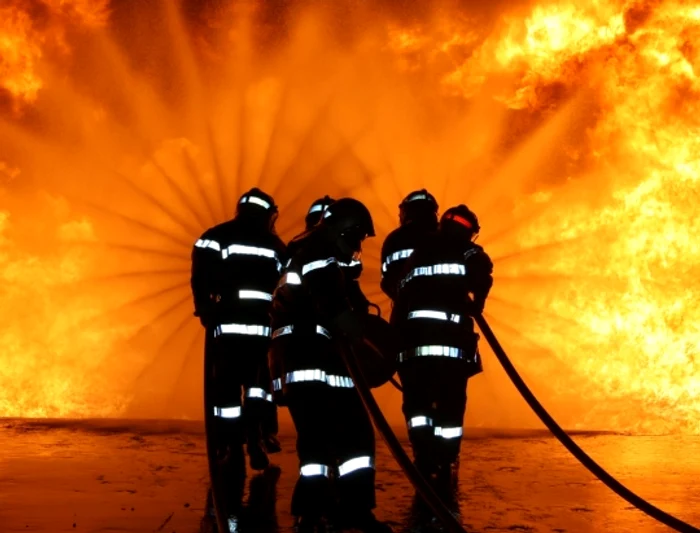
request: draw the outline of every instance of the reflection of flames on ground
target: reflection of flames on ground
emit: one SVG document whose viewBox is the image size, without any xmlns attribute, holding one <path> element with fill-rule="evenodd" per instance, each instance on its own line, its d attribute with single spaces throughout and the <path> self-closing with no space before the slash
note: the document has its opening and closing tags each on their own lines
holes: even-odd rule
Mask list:
<svg viewBox="0 0 700 533">
<path fill-rule="evenodd" d="M 350 192 L 367 201 L 375 213 L 381 237 L 395 225 L 398 198 L 429 179 L 443 206 L 466 200 L 483 218 L 483 241 L 496 260 L 497 284 L 487 309 L 494 326 L 528 380 L 566 425 L 630 429 L 700 431 L 697 355 L 700 337 L 697 282 L 700 260 L 696 210 L 700 154 L 699 120 L 700 8 L 673 2 L 611 2 L 551 2 L 503 10 L 501 14 L 443 9 L 409 23 L 387 11 L 372 29 L 362 8 L 347 9 L 343 20 L 363 19 L 363 33 L 351 36 L 287 16 L 290 40 L 259 56 L 248 26 L 222 7 L 186 38 L 170 2 L 133 20 L 134 2 L 113 2 L 110 15 L 99 2 L 18 2 L 0 8 L 0 91 L 8 102 L 0 128 L 0 262 L 4 308 L 0 365 L 0 415 L 121 415 L 129 404 L 136 414 L 197 414 L 200 333 L 190 314 L 187 278 L 190 242 L 205 227 L 233 212 L 233 196 L 257 182 L 274 191 L 284 210 L 279 225 L 288 239 L 298 228 L 305 204 L 318 194 Z M 527 425 L 532 421 L 492 363 L 474 384 L 473 423 Z M 367 290 L 376 297 L 378 241 L 367 252 Z M 142 29 L 165 19 L 162 33 Z M 61 43 L 61 58 L 50 55 L 51 43 Z"/>
</svg>

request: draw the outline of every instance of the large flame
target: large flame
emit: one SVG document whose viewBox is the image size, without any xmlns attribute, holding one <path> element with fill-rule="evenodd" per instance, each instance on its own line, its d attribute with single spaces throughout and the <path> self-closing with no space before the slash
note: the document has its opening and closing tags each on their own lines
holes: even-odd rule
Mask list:
<svg viewBox="0 0 700 533">
<path fill-rule="evenodd" d="M 699 106 L 700 8 L 677 2 L 631 2 L 594 0 L 468 10 L 447 4 L 419 13 L 339 2 L 327 10 L 218 3 L 202 10 L 167 2 L 14 2 L 0 9 L 0 88 L 6 95 L 0 131 L 0 263 L 4 307 L 0 364 L 0 414 L 7 416 L 197 416 L 200 410 L 201 332 L 191 313 L 188 279 L 190 245 L 203 229 L 232 215 L 236 196 L 254 184 L 272 192 L 282 207 L 280 228 L 285 239 L 299 231 L 304 210 L 316 196 L 352 194 L 367 202 L 375 215 L 380 237 L 365 250 L 367 293 L 388 307 L 378 290 L 378 252 L 382 237 L 396 226 L 397 204 L 408 191 L 427 185 L 445 207 L 465 202 L 480 214 L 483 244 L 496 261 L 496 282 L 486 313 L 525 377 L 558 418 L 569 427 L 700 432 L 698 278 L 700 261 L 696 211 L 700 165 Z M 535 422 L 498 367 L 487 357 L 487 371 L 471 384 L 469 420 L 472 424 L 529 426 Z M 387 390 L 383 402 L 394 409 L 401 399 Z"/>
</svg>

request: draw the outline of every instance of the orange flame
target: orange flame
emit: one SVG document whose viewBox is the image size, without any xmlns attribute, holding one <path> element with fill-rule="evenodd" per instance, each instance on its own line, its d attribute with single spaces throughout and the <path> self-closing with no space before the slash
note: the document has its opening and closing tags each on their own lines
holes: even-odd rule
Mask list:
<svg viewBox="0 0 700 533">
<path fill-rule="evenodd" d="M 14 98 L 20 101 L 31 102 L 35 101 L 43 83 L 37 69 L 46 48 L 57 47 L 65 51 L 65 29 L 67 25 L 77 25 L 91 27 L 101 27 L 108 21 L 108 0 L 46 0 L 32 5 L 28 2 L 16 1 L 0 8 L 0 88 L 5 89 Z M 31 12 L 38 12 L 43 20 L 41 24 L 34 21 Z"/>
<path fill-rule="evenodd" d="M 381 236 L 365 250 L 367 293 L 387 304 L 377 289 L 380 238 L 397 225 L 397 202 L 412 189 L 428 186 L 445 208 L 465 201 L 480 215 L 484 245 L 496 260 L 496 284 L 486 312 L 518 367 L 558 418 L 571 427 L 700 432 L 698 272 L 700 246 L 696 244 L 700 138 L 698 134 L 700 8 L 676 2 L 551 2 L 501 14 L 441 8 L 410 23 L 389 13 L 347 7 L 342 18 L 354 31 L 327 31 L 334 18 L 296 8 L 279 16 L 293 29 L 269 28 L 258 10 L 216 15 L 216 28 L 185 25 L 170 2 L 143 13 L 149 34 L 121 27 L 129 39 L 115 40 L 102 31 L 107 11 L 91 2 L 46 2 L 60 20 L 90 28 L 89 46 L 72 49 L 80 68 L 65 71 L 44 53 L 46 38 L 17 3 L 0 28 L 0 44 L 13 51 L 0 67 L 0 82 L 16 102 L 33 102 L 39 124 L 9 115 L 0 124 L 3 208 L 0 212 L 0 263 L 7 314 L 2 336 L 6 350 L 0 357 L 0 414 L 15 416 L 199 416 L 201 332 L 191 313 L 187 283 L 189 246 L 205 227 L 232 215 L 235 196 L 254 184 L 271 190 L 282 207 L 281 230 L 287 239 L 299 230 L 304 209 L 318 195 L 354 194 L 369 203 Z M 486 372 L 470 385 L 470 424 L 527 426 L 536 423 L 488 356 Z M 398 395 L 387 390 L 381 399 L 397 413 Z M 144 47 L 159 61 L 143 60 Z"/>
</svg>

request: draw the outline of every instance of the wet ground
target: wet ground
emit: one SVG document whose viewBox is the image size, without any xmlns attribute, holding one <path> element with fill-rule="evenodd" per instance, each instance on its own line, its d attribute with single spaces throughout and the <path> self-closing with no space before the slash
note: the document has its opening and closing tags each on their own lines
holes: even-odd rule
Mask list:
<svg viewBox="0 0 700 533">
<path fill-rule="evenodd" d="M 208 479 L 202 424 L 181 422 L 63 421 L 41 422 L 2 420 L 0 430 L 0 532 L 161 532 L 194 533 L 206 530 L 206 498 Z M 639 533 L 672 531 L 630 507 L 578 464 L 555 439 L 544 432 L 493 432 L 468 429 L 461 460 L 460 507 L 463 522 L 469 532 L 600 532 Z M 666 511 L 700 527 L 700 437 L 652 437 L 599 434 L 577 434 L 576 441 L 624 484 Z M 409 512 L 414 492 L 382 442 L 378 451 L 378 517 L 391 522 L 397 532 L 414 530 Z M 293 522 L 289 512 L 289 499 L 297 471 L 293 432 L 281 439 L 285 450 L 273 458 L 281 468 L 273 508 L 265 508 L 264 500 L 256 500 L 257 515 L 271 519 L 259 522 L 252 531 L 291 531 Z M 269 491 L 276 476 L 274 470 L 265 478 L 254 478 L 254 493 L 260 488 Z"/>
</svg>

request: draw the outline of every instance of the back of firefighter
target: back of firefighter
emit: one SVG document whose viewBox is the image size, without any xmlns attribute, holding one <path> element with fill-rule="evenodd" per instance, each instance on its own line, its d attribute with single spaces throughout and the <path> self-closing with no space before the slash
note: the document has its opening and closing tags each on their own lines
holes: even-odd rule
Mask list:
<svg viewBox="0 0 700 533">
<path fill-rule="evenodd" d="M 336 201 L 326 209 L 322 221 L 292 241 L 288 247 L 290 261 L 274 295 L 272 313 L 273 339 L 269 356 L 276 401 L 288 407 L 297 432 L 297 452 L 300 464 L 299 477 L 293 493 L 291 510 L 300 532 L 315 531 L 328 521 L 340 528 L 354 528 L 369 532 L 388 532 L 391 528 L 376 520 L 372 511 L 375 506 L 375 444 L 373 427 L 343 361 L 340 349 L 362 338 L 362 322 L 358 312 L 353 311 L 343 270 L 339 263 L 348 263 L 359 254 L 364 238 L 375 236 L 372 218 L 366 207 L 357 200 L 347 198 Z"/>
<path fill-rule="evenodd" d="M 397 296 L 397 289 L 405 264 L 423 237 L 427 234 L 437 230 L 438 222 L 438 204 L 434 197 L 427 190 L 423 189 L 409 193 L 399 206 L 399 214 L 400 226 L 389 234 L 383 244 L 381 252 L 381 281 L 380 285 L 383 292 L 394 302 Z"/>
<path fill-rule="evenodd" d="M 192 287 L 195 303 L 195 312 L 206 329 L 205 357 L 216 425 L 215 429 L 221 448 L 234 450 L 246 442 L 251 468 L 262 471 L 269 463 L 266 452 L 278 452 L 276 407 L 272 400 L 267 356 L 271 335 L 269 311 L 273 292 L 280 278 L 286 247 L 273 230 L 278 211 L 272 198 L 255 187 L 240 198 L 234 219 L 207 230 L 195 244 L 192 266 Z"/>
<path fill-rule="evenodd" d="M 407 263 L 403 277 L 399 282 L 394 312 L 402 339 L 402 345 L 398 356 L 399 374 L 403 389 L 403 408 L 416 465 L 423 474 L 437 483 L 436 487 L 449 488 L 456 479 L 467 397 L 466 391 L 468 379 L 482 371 L 482 367 L 472 315 L 482 310 L 493 282 L 491 260 L 481 247 L 473 242 L 479 231 L 478 218 L 464 204 L 446 210 L 440 221 L 438 231 L 417 248 Z"/>
<path fill-rule="evenodd" d="M 363 266 L 360 255 L 344 263 L 338 263 L 343 271 L 349 293 L 348 297 L 354 310 L 359 312 L 368 313 L 371 304 L 362 291 L 359 279 L 363 270 Z M 328 196 L 326 196 L 313 202 L 310 207 L 305 218 L 305 231 L 309 231 L 320 222 L 326 210 L 336 200 Z"/>
</svg>

